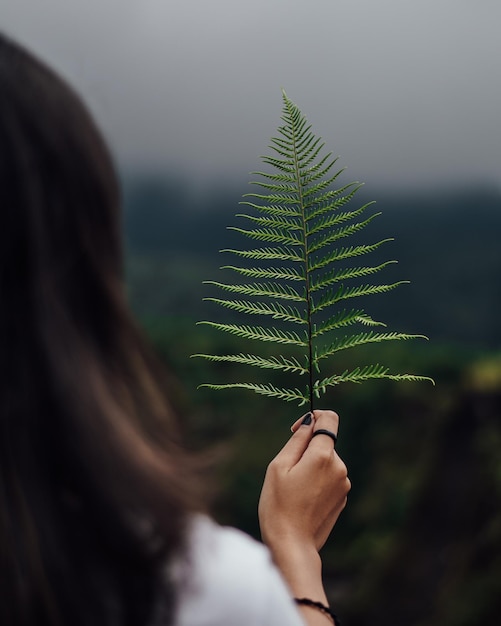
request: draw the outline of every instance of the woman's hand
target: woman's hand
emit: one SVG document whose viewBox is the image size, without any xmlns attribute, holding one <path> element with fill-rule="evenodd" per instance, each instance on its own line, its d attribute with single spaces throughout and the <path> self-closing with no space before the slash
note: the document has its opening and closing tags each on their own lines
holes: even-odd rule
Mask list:
<svg viewBox="0 0 501 626">
<path fill-rule="evenodd" d="M 327 429 L 337 435 L 339 423 L 338 415 L 331 411 L 316 410 L 310 424 L 302 424 L 301 418 L 292 427 L 294 434 L 279 453 L 268 466 L 259 504 L 259 518 L 263 539 L 273 551 L 275 544 L 288 543 L 298 543 L 313 547 L 318 551 L 324 544 L 345 505 L 351 485 L 347 475 L 347 469 L 344 463 L 333 448 L 333 440 L 324 434 L 313 437 L 314 430 Z"/>
<path fill-rule="evenodd" d="M 321 576 L 321 560 L 318 552 L 324 544 L 346 503 L 351 484 L 347 476 L 347 467 L 334 450 L 332 437 L 322 434 L 313 437 L 315 430 L 326 429 L 337 435 L 339 423 L 339 416 L 330 410 L 315 410 L 309 423 L 302 418 L 292 426 L 293 435 L 268 466 L 259 503 L 259 519 L 263 541 L 267 544 L 277 565 L 295 597 L 306 597 L 327 604 Z M 299 607 L 308 624 L 325 623 L 325 616 L 310 607 Z"/>
</svg>

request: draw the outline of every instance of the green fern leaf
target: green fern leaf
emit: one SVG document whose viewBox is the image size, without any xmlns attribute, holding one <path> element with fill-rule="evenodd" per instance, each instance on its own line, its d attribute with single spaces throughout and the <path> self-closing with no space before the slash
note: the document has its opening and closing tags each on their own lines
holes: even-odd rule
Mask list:
<svg viewBox="0 0 501 626">
<path fill-rule="evenodd" d="M 243 338 L 268 342 L 283 344 L 295 345 L 305 347 L 307 344 L 306 340 L 300 338 L 298 334 L 294 332 L 281 330 L 275 328 L 257 327 L 253 327 L 231 324 L 216 323 L 208 321 L 199 322 L 199 323 L 211 326 L 214 328 Z"/>
<path fill-rule="evenodd" d="M 375 320 L 362 309 L 340 309 L 340 304 L 348 300 L 389 292 L 407 281 L 360 284 L 361 279 L 374 276 L 396 261 L 350 265 L 353 259 L 370 255 L 392 239 L 388 238 L 374 242 L 340 246 L 340 242 L 363 232 L 380 213 L 367 214 L 372 201 L 353 208 L 345 208 L 355 197 L 362 185 L 354 181 L 334 188 L 345 169 L 336 167 L 338 158 L 324 152 L 324 143 L 315 135 L 299 109 L 283 92 L 282 124 L 269 144 L 273 154 L 262 157 L 263 163 L 272 169 L 254 173 L 259 179 L 250 182 L 260 189 L 245 195 L 241 203 L 249 212 L 235 216 L 256 227 L 231 226 L 230 230 L 238 233 L 252 243 L 247 249 L 227 249 L 220 251 L 237 257 L 241 261 L 221 267 L 241 276 L 241 283 L 206 281 L 213 289 L 243 296 L 246 299 L 210 297 L 204 299 L 240 315 L 260 316 L 268 322 L 255 327 L 238 323 L 199 322 L 247 340 L 290 346 L 286 350 L 297 350 L 297 356 L 278 354 L 266 357 L 248 353 L 214 355 L 200 354 L 194 355 L 208 360 L 277 371 L 306 378 L 304 387 L 281 388 L 271 383 L 235 382 L 202 385 L 214 389 L 245 389 L 264 395 L 311 406 L 329 388 L 345 382 L 359 383 L 371 379 L 387 379 L 397 381 L 420 381 L 432 379 L 414 374 L 391 373 L 387 367 L 379 364 L 365 366 L 330 374 L 317 381 L 314 375 L 339 352 L 375 343 L 424 338 L 420 335 L 390 331 L 376 332 L 370 328 L 386 325 Z M 347 335 L 338 333 L 349 327 L 366 328 Z M 262 242 L 273 247 L 255 247 L 255 242 Z M 300 325 L 301 333 L 294 331 Z"/>
<path fill-rule="evenodd" d="M 322 275 L 317 279 L 312 279 L 310 291 L 312 293 L 326 288 L 333 284 L 352 279 L 364 277 L 375 273 L 396 262 L 397 261 L 388 261 L 376 266 L 350 268 L 344 268 L 340 270 L 332 270 Z"/>
<path fill-rule="evenodd" d="M 369 316 L 365 314 L 363 310 L 355 310 L 347 311 L 343 310 L 336 313 L 325 321 L 319 324 L 313 324 L 312 335 L 312 339 L 315 339 L 322 335 L 334 330 L 355 324 L 360 324 L 366 326 L 386 326 L 381 322 L 375 321 Z"/>
<path fill-rule="evenodd" d="M 252 296 L 265 296 L 274 298 L 294 301 L 299 302 L 303 302 L 303 297 L 295 289 L 288 285 L 282 285 L 278 283 L 264 283 L 242 284 L 225 284 L 214 281 L 205 281 L 205 284 L 214 285 L 226 291 Z"/>
<path fill-rule="evenodd" d="M 271 384 L 239 383 L 217 384 L 203 383 L 200 387 L 207 387 L 214 390 L 233 389 L 244 389 L 253 391 L 259 394 L 277 398 L 286 401 L 297 401 L 300 406 L 306 404 L 310 398 L 299 389 L 284 389 L 278 388 Z"/>
<path fill-rule="evenodd" d="M 265 242 L 271 242 L 281 244 L 296 246 L 302 246 L 301 238 L 289 232 L 281 232 L 276 228 L 261 229 L 251 230 L 247 230 L 235 227 L 230 227 L 230 230 L 243 234 L 253 239 Z"/>
<path fill-rule="evenodd" d="M 333 215 L 329 215 L 325 218 L 321 220 L 317 219 L 323 212 L 318 211 L 314 217 L 310 217 L 307 221 L 310 222 L 316 219 L 315 226 L 308 228 L 308 234 L 311 236 L 317 233 L 325 230 L 329 230 L 335 226 L 349 220 L 356 218 L 365 211 L 367 207 L 374 203 L 367 203 L 355 211 L 347 211 L 340 213 L 336 213 Z M 332 203 L 327 210 L 331 211 L 334 208 Z"/>
<path fill-rule="evenodd" d="M 346 382 L 360 383 L 372 379 L 387 379 L 395 381 L 409 381 L 414 382 L 425 381 L 434 382 L 432 378 L 411 374 L 392 374 L 387 367 L 378 364 L 362 367 L 358 367 L 351 371 L 346 371 L 339 375 L 334 375 L 320 381 L 316 381 L 314 385 L 314 393 L 317 397 L 326 392 L 327 387 L 334 386 Z"/>
<path fill-rule="evenodd" d="M 260 279 L 283 280 L 300 281 L 304 281 L 305 277 L 303 272 L 294 268 L 252 268 L 229 266 L 224 266 L 220 269 L 230 269 L 245 276 Z"/>
<path fill-rule="evenodd" d="M 421 338 L 426 338 L 422 335 L 415 335 L 395 332 L 381 333 L 377 333 L 371 331 L 343 337 L 337 339 L 330 345 L 324 346 L 317 351 L 313 362 L 317 364 L 319 360 L 330 356 L 336 352 L 361 345 L 386 341 L 407 340 Z"/>
<path fill-rule="evenodd" d="M 265 207 L 249 201 L 241 201 L 240 205 L 248 206 L 256 210 L 261 210 L 265 214 L 277 216 L 283 216 L 288 217 L 290 216 L 297 217 L 298 214 L 296 209 L 284 206 L 270 205 Z M 253 197 L 253 194 L 246 194 L 242 197 Z"/>
<path fill-rule="evenodd" d="M 308 247 L 308 253 L 311 254 L 321 249 L 323 249 L 328 245 L 334 243 L 340 239 L 353 235 L 367 226 L 373 219 L 379 215 L 376 213 L 364 221 L 342 227 L 335 230 L 315 239 L 312 244 Z"/>
<path fill-rule="evenodd" d="M 370 285 L 361 285 L 354 287 L 346 287 L 342 284 L 335 292 L 327 290 L 317 304 L 312 303 L 310 309 L 312 315 L 316 314 L 327 308 L 329 308 L 341 301 L 344 300 L 362 296 L 373 295 L 390 291 L 402 284 L 404 284 L 408 281 L 401 281 L 392 284 Z"/>
<path fill-rule="evenodd" d="M 295 251 L 282 247 L 280 248 L 265 248 L 250 250 L 239 250 L 225 249 L 220 252 L 230 252 L 241 257 L 252 260 L 267 260 L 274 261 L 279 260 L 281 261 L 300 262 L 304 261 L 303 257 Z"/>
<path fill-rule="evenodd" d="M 242 217 L 251 220 L 256 223 L 271 229 L 281 228 L 287 231 L 301 231 L 302 225 L 298 219 L 293 220 L 284 218 L 280 219 L 276 217 L 271 218 L 269 217 L 261 217 L 239 214 L 238 213 L 236 217 Z"/>
<path fill-rule="evenodd" d="M 323 195 L 315 197 L 308 202 L 304 202 L 305 211 L 306 210 L 314 209 L 308 216 L 312 219 L 329 212 L 340 208 L 349 202 L 353 198 L 355 194 L 363 185 L 359 183 L 354 182 L 334 191 L 330 190 L 324 193 Z M 350 189 L 350 193 L 343 196 L 342 194 Z"/>
<path fill-rule="evenodd" d="M 300 364 L 298 360 L 294 358 L 288 358 L 281 356 L 277 357 L 265 358 L 259 356 L 248 354 L 226 355 L 213 355 L 195 354 L 194 357 L 201 357 L 213 362 L 225 362 L 236 363 L 258 367 L 262 369 L 271 369 L 294 373 L 305 374 L 308 370 Z"/>
<path fill-rule="evenodd" d="M 307 323 L 301 315 L 298 309 L 282 305 L 281 303 L 275 302 L 268 303 L 262 302 L 226 300 L 214 298 L 205 298 L 205 300 L 214 302 L 232 310 L 253 315 L 265 315 L 270 316 L 274 319 L 279 319 L 288 322 L 303 324 Z"/>
</svg>

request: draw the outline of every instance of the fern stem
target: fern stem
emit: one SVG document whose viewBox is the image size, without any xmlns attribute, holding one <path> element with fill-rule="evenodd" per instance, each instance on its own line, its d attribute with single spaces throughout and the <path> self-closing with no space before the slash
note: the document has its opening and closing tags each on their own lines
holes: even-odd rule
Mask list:
<svg viewBox="0 0 501 626">
<path fill-rule="evenodd" d="M 314 383 L 313 376 L 313 350 L 312 335 L 313 331 L 312 326 L 311 312 L 311 308 L 310 291 L 308 282 L 307 282 L 306 293 L 307 300 L 308 334 L 308 362 L 307 367 L 309 375 L 309 406 L 311 413 L 314 409 L 313 404 Z M 308 275 L 306 280 L 308 281 Z"/>
<path fill-rule="evenodd" d="M 296 125 L 294 122 L 294 117 L 289 109 L 289 114 L 292 121 L 292 144 L 294 156 L 294 173 L 296 180 L 298 199 L 302 216 L 302 229 L 304 253 L 305 283 L 306 310 L 307 330 L 307 340 L 308 352 L 307 367 L 309 382 L 308 388 L 309 406 L 309 410 L 313 412 L 314 392 L 313 363 L 313 338 L 312 307 L 310 281 L 308 239 L 306 211 L 303 194 L 301 174 L 299 164 L 299 156 L 297 148 Z"/>
</svg>

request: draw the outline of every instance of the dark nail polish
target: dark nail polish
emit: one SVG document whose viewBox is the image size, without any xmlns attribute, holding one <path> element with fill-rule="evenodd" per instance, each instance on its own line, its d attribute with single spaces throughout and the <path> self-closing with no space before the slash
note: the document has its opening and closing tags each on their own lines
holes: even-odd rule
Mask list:
<svg viewBox="0 0 501 626">
<path fill-rule="evenodd" d="M 306 414 L 301 423 L 301 425 L 310 425 L 312 421 L 312 413 L 310 412 Z"/>
</svg>

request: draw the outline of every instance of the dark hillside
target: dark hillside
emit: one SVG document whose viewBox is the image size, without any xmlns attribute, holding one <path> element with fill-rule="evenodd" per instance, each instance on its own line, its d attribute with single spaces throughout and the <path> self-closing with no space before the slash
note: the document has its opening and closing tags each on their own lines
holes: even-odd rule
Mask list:
<svg viewBox="0 0 501 626">
<path fill-rule="evenodd" d="M 501 325 L 497 322 L 501 305 L 501 194 L 492 189 L 396 194 L 382 191 L 373 196 L 377 200 L 374 210 L 383 212 L 362 234 L 366 243 L 393 236 L 394 241 L 387 244 L 378 253 L 381 259 L 395 258 L 400 262 L 379 275 L 381 281 L 408 279 L 411 283 L 383 296 L 371 298 L 366 304 L 370 314 L 400 329 L 427 334 L 435 340 L 463 343 L 494 348 L 501 346 Z M 152 179 L 131 182 L 127 185 L 125 227 L 128 256 L 128 280 L 132 305 L 140 316 L 191 316 L 195 319 L 207 313 L 201 299 L 204 294 L 203 279 L 221 279 L 217 268 L 229 259 L 217 251 L 223 247 L 242 246 L 242 240 L 226 228 L 239 220 L 234 215 L 242 209 L 238 204 L 242 191 L 223 188 L 194 196 L 179 182 L 167 182 Z M 367 200 L 360 191 L 360 203 Z"/>
</svg>

